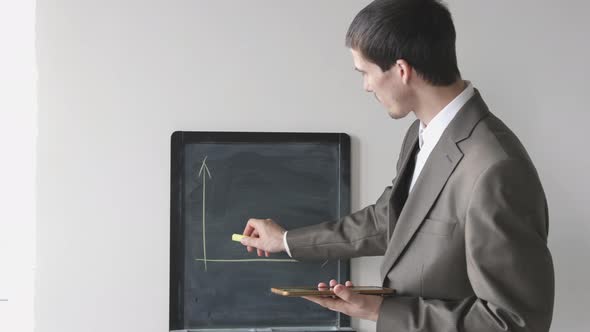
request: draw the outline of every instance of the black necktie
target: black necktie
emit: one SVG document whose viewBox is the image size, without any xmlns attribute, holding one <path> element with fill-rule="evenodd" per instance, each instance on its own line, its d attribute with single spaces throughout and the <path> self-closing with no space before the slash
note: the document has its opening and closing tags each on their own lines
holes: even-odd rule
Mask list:
<svg viewBox="0 0 590 332">
<path fill-rule="evenodd" d="M 394 193 L 393 202 L 395 209 L 398 213 L 397 217 L 399 217 L 409 195 L 409 191 L 416 163 L 417 155 L 419 151 L 419 144 L 416 143 L 411 152 L 409 158 L 408 162 L 405 168 L 402 173 L 397 176 L 400 176 L 399 184 Z"/>
</svg>

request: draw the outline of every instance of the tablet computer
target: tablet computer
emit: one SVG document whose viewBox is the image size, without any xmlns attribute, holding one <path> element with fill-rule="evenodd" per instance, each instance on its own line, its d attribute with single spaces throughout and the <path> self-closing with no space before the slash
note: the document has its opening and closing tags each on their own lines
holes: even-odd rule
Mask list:
<svg viewBox="0 0 590 332">
<path fill-rule="evenodd" d="M 272 293 L 284 296 L 292 297 L 311 296 L 334 296 L 333 288 L 325 288 L 319 289 L 316 287 L 307 286 L 299 287 L 290 286 L 292 287 L 275 287 L 271 288 Z M 395 294 L 395 290 L 390 288 L 375 286 L 354 286 L 348 288 L 356 293 L 368 295 L 376 295 L 389 296 Z"/>
</svg>

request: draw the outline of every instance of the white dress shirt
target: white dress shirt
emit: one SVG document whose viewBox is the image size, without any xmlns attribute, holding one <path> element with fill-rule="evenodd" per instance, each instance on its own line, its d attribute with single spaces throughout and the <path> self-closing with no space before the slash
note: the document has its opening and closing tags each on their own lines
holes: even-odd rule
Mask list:
<svg viewBox="0 0 590 332">
<path fill-rule="evenodd" d="M 287 236 L 287 231 L 285 231 L 285 233 L 283 235 L 283 241 L 286 251 L 290 258 L 291 256 L 292 258 L 291 252 L 290 254 L 290 250 L 288 246 L 286 238 Z"/>
<path fill-rule="evenodd" d="M 426 127 L 422 122 L 420 122 L 419 135 L 419 147 L 420 149 L 416 157 L 416 161 L 409 192 L 413 189 L 414 185 L 422 170 L 430 154 L 438 142 L 444 131 L 459 111 L 474 94 L 474 89 L 471 83 L 467 81 L 467 87 L 434 117 Z"/>
<path fill-rule="evenodd" d="M 426 127 L 421 121 L 419 131 L 419 146 L 420 150 L 416 157 L 416 162 L 409 191 L 411 191 L 430 154 L 438 142 L 444 131 L 459 111 L 474 94 L 475 92 L 471 82 L 466 81 L 467 87 L 434 117 Z M 283 233 L 283 240 L 286 251 L 289 256 L 292 257 L 286 240 L 287 232 Z"/>
</svg>

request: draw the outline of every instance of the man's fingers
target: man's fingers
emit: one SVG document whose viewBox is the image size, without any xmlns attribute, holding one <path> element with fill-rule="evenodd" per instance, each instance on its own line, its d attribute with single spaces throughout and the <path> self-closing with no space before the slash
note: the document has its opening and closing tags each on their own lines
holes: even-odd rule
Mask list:
<svg viewBox="0 0 590 332">
<path fill-rule="evenodd" d="M 255 226 L 257 222 L 256 223 L 255 219 L 249 219 L 247 223 L 243 232 L 243 235 L 247 236 L 251 236 L 252 232 L 257 228 Z"/>
<path fill-rule="evenodd" d="M 257 248 L 257 243 L 258 245 L 259 238 L 253 237 L 243 237 L 240 241 L 240 243 L 248 247 L 248 251 L 250 252 L 255 248 Z"/>
<path fill-rule="evenodd" d="M 343 285 L 338 285 L 334 287 L 334 294 L 346 302 L 350 303 L 354 305 L 361 306 L 363 305 L 363 297 L 360 295 L 354 292 L 347 287 Z"/>
<path fill-rule="evenodd" d="M 259 233 L 257 229 L 256 229 L 252 232 L 251 237 L 254 238 L 259 238 Z M 259 249 L 258 245 L 257 247 L 256 245 L 257 251 L 258 258 L 259 257 L 263 256 L 263 250 Z"/>
<path fill-rule="evenodd" d="M 256 237 L 245 237 L 240 240 L 241 244 L 247 247 L 248 252 L 253 252 L 255 248 L 258 256 L 264 256 L 269 257 L 271 253 L 257 248 L 260 246 L 260 238 Z"/>
<path fill-rule="evenodd" d="M 325 297 L 315 296 L 303 296 L 302 298 L 318 304 L 322 306 L 331 310 L 346 313 L 348 304 L 342 300 L 338 298 Z"/>
<path fill-rule="evenodd" d="M 270 219 L 256 219 L 252 218 L 247 221 L 246 227 L 243 232 L 244 238 L 242 238 L 240 242 L 247 247 L 247 252 L 253 252 L 256 248 L 256 252 L 259 257 L 270 257 L 271 252 L 277 250 L 274 245 L 274 235 L 278 226 L 279 230 L 281 227 L 277 225 Z M 262 241 L 260 238 L 262 233 Z"/>
<path fill-rule="evenodd" d="M 262 224 L 266 220 L 260 219 L 250 218 L 247 222 L 247 223 L 243 232 L 243 235 L 248 236 L 252 236 L 252 234 L 260 228 Z"/>
<path fill-rule="evenodd" d="M 243 235 L 246 236 L 250 236 L 255 229 L 254 227 L 249 224 L 247 224 L 243 232 Z"/>
<path fill-rule="evenodd" d="M 332 288 L 338 285 L 338 281 L 334 279 L 333 279 L 329 281 L 329 285 L 323 282 L 321 282 L 318 284 L 318 288 L 325 288 L 332 287 Z M 353 287 L 353 283 L 350 281 L 346 281 L 345 286 L 348 287 Z"/>
<path fill-rule="evenodd" d="M 324 307 L 331 309 L 331 310 L 335 310 L 335 308 L 339 306 L 338 301 L 342 301 L 341 300 L 329 297 L 311 296 L 305 296 L 301 298 L 303 298 L 310 301 L 318 304 Z"/>
<path fill-rule="evenodd" d="M 247 223 L 243 232 L 243 235 L 246 236 L 250 237 L 255 230 L 254 223 L 256 222 L 252 221 L 255 219 L 249 219 Z M 243 241 L 241 241 L 241 243 L 247 246 L 247 250 L 248 252 L 252 252 L 254 249 L 254 248 Z"/>
</svg>

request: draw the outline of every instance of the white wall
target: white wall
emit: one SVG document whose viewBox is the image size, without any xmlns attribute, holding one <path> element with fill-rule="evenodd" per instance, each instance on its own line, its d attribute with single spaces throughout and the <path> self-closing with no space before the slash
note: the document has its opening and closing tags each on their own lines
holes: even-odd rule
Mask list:
<svg viewBox="0 0 590 332">
<path fill-rule="evenodd" d="M 0 1 L 0 235 L 0 331 L 11 331 L 28 332 L 33 331 L 34 314 L 33 309 L 35 250 L 35 172 L 37 115 L 35 49 L 34 27 L 35 23 L 35 0 L 22 0 L 17 2 Z"/>
<path fill-rule="evenodd" d="M 351 19 L 368 1 L 295 1 L 169 1 L 64 0 L 38 3 L 39 96 L 37 270 L 35 316 L 38 331 L 167 331 L 168 321 L 169 136 L 174 130 L 243 131 L 318 131 L 347 132 L 353 136 L 353 209 L 373 202 L 394 175 L 394 167 L 402 137 L 412 118 L 393 122 L 371 95 L 363 93 L 361 78 L 353 71 L 351 58 L 342 41 Z M 455 1 L 449 2 L 456 21 L 460 66 L 465 78 L 472 80 L 494 111 L 519 134 L 537 165 L 549 199 L 551 217 L 550 242 L 557 270 L 557 299 L 553 331 L 579 331 L 590 322 L 583 309 L 590 306 L 590 299 L 583 283 L 590 277 L 584 254 L 590 249 L 588 215 L 588 182 L 584 172 L 590 162 L 582 146 L 589 136 L 582 126 L 589 118 L 582 105 L 589 48 L 583 44 L 583 32 L 590 28 L 583 15 L 590 5 L 581 1 L 559 6 L 551 1 Z M 377 283 L 379 257 L 353 260 L 353 280 L 364 285 Z M 375 324 L 360 322 L 361 331 L 372 331 Z"/>
</svg>

